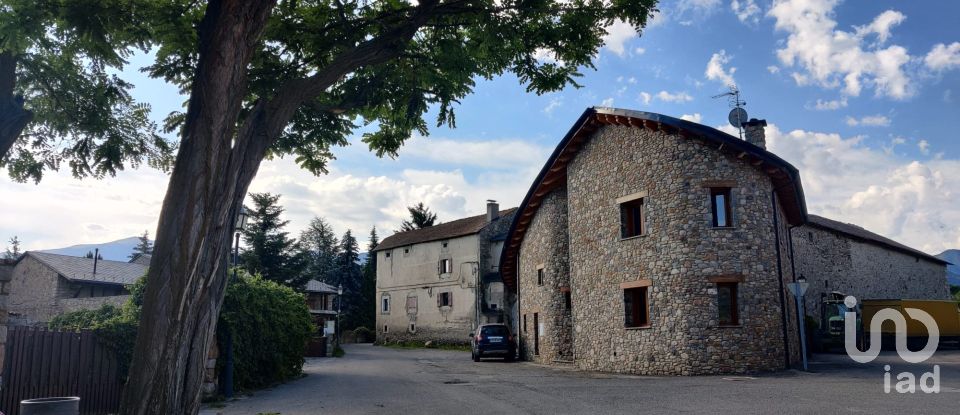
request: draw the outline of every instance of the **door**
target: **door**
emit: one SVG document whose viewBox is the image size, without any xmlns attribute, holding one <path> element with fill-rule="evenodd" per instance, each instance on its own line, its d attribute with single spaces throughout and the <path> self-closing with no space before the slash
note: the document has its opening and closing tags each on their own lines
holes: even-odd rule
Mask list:
<svg viewBox="0 0 960 415">
<path fill-rule="evenodd" d="M 534 355 L 539 355 L 539 345 L 540 329 L 539 322 L 538 313 L 534 313 L 533 321 L 534 327 Z"/>
</svg>

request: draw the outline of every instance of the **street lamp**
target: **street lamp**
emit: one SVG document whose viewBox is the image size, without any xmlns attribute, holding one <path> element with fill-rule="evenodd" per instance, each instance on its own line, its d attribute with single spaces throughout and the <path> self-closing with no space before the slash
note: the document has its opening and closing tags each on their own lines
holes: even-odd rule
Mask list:
<svg viewBox="0 0 960 415">
<path fill-rule="evenodd" d="M 224 396 L 227 398 L 233 398 L 233 366 L 232 333 L 227 327 L 225 351 L 226 359 L 224 371 Z M 233 263 L 233 280 L 237 280 L 237 269 L 239 257 L 239 243 L 240 235 L 246 225 L 249 215 L 249 211 L 245 206 L 241 205 L 236 217 L 234 225 L 235 237 Z"/>
<path fill-rule="evenodd" d="M 337 289 L 338 296 L 338 300 L 337 321 L 335 335 L 336 333 L 336 346 L 339 347 L 340 345 L 340 335 L 341 331 L 340 326 L 340 316 L 342 308 L 342 299 L 343 289 L 342 284 L 338 284 L 338 291 Z"/>
</svg>

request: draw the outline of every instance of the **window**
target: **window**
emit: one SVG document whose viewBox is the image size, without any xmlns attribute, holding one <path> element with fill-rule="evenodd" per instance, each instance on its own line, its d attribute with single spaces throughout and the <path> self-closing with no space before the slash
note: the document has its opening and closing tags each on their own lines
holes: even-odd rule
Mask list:
<svg viewBox="0 0 960 415">
<path fill-rule="evenodd" d="M 439 293 L 438 298 L 438 307 L 452 307 L 452 292 L 442 292 L 444 293 Z"/>
<path fill-rule="evenodd" d="M 647 287 L 641 287 L 637 288 L 623 289 L 624 299 L 624 307 L 625 327 L 629 328 L 642 327 L 647 327 L 650 325 L 649 318 L 649 307 L 647 295 Z"/>
<path fill-rule="evenodd" d="M 523 332 L 526 333 L 527 331 L 527 316 L 525 313 L 523 316 L 522 328 L 523 326 Z"/>
<path fill-rule="evenodd" d="M 410 250 L 410 248 L 404 248 L 404 254 L 409 254 Z"/>
<path fill-rule="evenodd" d="M 415 333 L 416 329 L 415 323 L 410 323 L 409 328 L 409 332 L 411 333 Z"/>
<path fill-rule="evenodd" d="M 643 223 L 644 219 L 643 212 L 643 198 L 639 198 L 633 200 L 627 201 L 620 204 L 621 221 L 621 238 L 628 238 L 642 235 L 644 230 Z"/>
<path fill-rule="evenodd" d="M 385 325 L 383 327 L 383 333 L 388 333 L 388 327 L 389 326 Z"/>
<path fill-rule="evenodd" d="M 381 301 L 381 312 L 384 314 L 389 314 L 390 312 L 390 299 L 389 295 L 383 295 Z"/>
<path fill-rule="evenodd" d="M 565 311 L 570 311 L 572 308 L 572 301 L 571 292 L 569 291 L 564 291 L 563 293 L 564 299 L 564 303 Z"/>
<path fill-rule="evenodd" d="M 442 242 L 442 246 L 443 248 L 447 248 L 448 246 L 448 242 Z"/>
<path fill-rule="evenodd" d="M 717 283 L 717 289 L 718 319 L 719 325 L 724 326 L 734 326 L 739 324 L 737 297 L 737 283 L 733 282 L 727 283 Z"/>
<path fill-rule="evenodd" d="M 711 201 L 713 225 L 715 227 L 732 227 L 731 188 L 727 187 L 721 188 L 711 188 Z"/>
<path fill-rule="evenodd" d="M 386 252 L 385 254 L 385 258 L 389 258 L 391 257 L 391 253 L 390 252 Z"/>
<path fill-rule="evenodd" d="M 541 287 L 544 283 L 544 269 L 540 267 L 537 271 L 537 285 Z"/>
<path fill-rule="evenodd" d="M 452 260 L 450 259 L 440 259 L 438 269 L 440 274 L 445 274 L 452 273 Z"/>
</svg>

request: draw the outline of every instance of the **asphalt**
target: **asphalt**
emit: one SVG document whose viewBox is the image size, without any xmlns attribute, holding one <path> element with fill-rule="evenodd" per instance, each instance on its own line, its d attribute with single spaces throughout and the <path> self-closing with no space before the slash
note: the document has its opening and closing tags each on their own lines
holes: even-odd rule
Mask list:
<svg viewBox="0 0 960 415">
<path fill-rule="evenodd" d="M 857 364 L 844 355 L 817 355 L 810 361 L 811 372 L 790 370 L 751 376 L 657 377 L 615 375 L 536 365 L 524 362 L 506 363 L 498 360 L 470 361 L 470 353 L 429 349 L 401 350 L 369 345 L 345 345 L 346 357 L 309 359 L 304 368 L 305 378 L 228 402 L 224 408 L 208 408 L 204 413 L 229 415 L 284 414 L 530 414 L 747 413 L 821 414 L 864 413 L 877 414 L 958 413 L 960 406 L 960 350 L 942 350 L 925 363 L 905 364 L 893 353 L 885 353 L 871 364 Z M 917 376 L 939 365 L 941 392 L 936 394 L 912 394 L 884 393 L 884 364 L 890 364 L 894 385 L 898 373 L 908 370 Z"/>
</svg>

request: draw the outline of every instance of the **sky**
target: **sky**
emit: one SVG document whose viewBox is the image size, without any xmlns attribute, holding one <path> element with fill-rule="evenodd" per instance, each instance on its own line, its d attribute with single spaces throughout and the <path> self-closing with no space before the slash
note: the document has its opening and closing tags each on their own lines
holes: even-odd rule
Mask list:
<svg viewBox="0 0 960 415">
<path fill-rule="evenodd" d="M 350 146 L 337 149 L 328 174 L 318 177 L 300 169 L 290 158 L 264 161 L 249 191 L 280 193 L 290 234 L 296 236 L 315 215 L 327 219 L 340 234 L 350 228 L 363 244 L 374 224 L 382 237 L 392 233 L 407 215 L 405 207 L 423 201 L 444 221 L 484 213 L 486 199 L 496 199 L 504 208 L 518 205 L 552 150 L 586 107 L 608 106 L 654 112 L 687 119 L 737 134 L 725 121 L 729 109 L 726 100 L 712 98 L 734 83 L 740 88 L 749 116 L 767 120 L 767 148 L 799 168 L 809 212 L 852 223 L 933 254 L 960 246 L 960 145 L 957 130 L 960 114 L 960 2 L 925 1 L 747 0 L 667 0 L 640 35 L 626 24 L 613 23 L 593 69 L 585 68 L 578 88 L 538 96 L 527 92 L 511 74 L 478 82 L 474 92 L 457 107 L 457 128 L 433 128 L 428 137 L 413 136 L 394 159 L 375 157 L 355 135 Z M 113 178 L 76 180 L 68 172 L 48 173 L 39 185 L 16 183 L 0 173 L 0 237 L 18 236 L 24 249 L 42 249 L 115 240 L 154 230 L 169 176 L 144 168 L 122 172 Z M 151 104 L 157 121 L 184 103 L 176 88 L 136 71 L 151 62 L 149 54 L 133 58 L 122 75 L 136 85 L 135 97 Z M 545 50 L 540 59 L 552 59 Z"/>
</svg>

